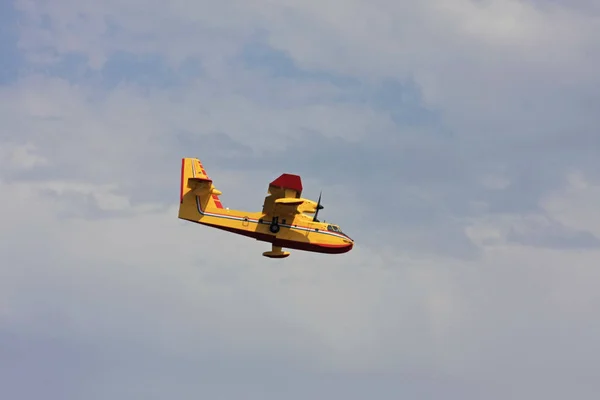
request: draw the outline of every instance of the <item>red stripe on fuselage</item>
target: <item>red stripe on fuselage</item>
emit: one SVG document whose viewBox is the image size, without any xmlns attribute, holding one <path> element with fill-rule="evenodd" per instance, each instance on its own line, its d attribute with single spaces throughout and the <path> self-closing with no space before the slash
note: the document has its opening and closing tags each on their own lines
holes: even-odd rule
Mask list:
<svg viewBox="0 0 600 400">
<path fill-rule="evenodd" d="M 338 254 L 345 253 L 351 250 L 354 244 L 346 244 L 338 245 L 303 242 L 277 238 L 275 235 L 253 231 L 248 231 L 230 227 L 226 227 L 197 221 L 193 221 L 207 226 L 253 238 L 257 240 L 272 243 L 273 245 L 290 249 L 300 250 L 312 252 L 332 254 Z"/>
</svg>

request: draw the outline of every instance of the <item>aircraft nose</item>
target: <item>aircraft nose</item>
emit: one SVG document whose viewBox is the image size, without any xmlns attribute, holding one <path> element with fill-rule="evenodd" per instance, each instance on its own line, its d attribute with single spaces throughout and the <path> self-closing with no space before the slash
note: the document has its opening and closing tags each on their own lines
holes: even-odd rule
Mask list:
<svg viewBox="0 0 600 400">
<path fill-rule="evenodd" d="M 354 241 L 352 240 L 345 240 L 346 244 L 345 248 L 345 252 L 347 252 L 353 249 L 354 245 Z"/>
</svg>

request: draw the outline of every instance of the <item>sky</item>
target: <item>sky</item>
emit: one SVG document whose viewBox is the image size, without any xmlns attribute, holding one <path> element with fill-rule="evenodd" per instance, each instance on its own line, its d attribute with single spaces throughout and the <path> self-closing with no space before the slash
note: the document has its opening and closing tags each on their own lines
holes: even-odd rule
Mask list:
<svg viewBox="0 0 600 400">
<path fill-rule="evenodd" d="M 302 399 L 311 398 L 528 399 L 595 398 L 600 389 L 600 132 L 600 6 L 593 0 L 452 0 L 393 1 L 375 0 L 245 0 L 148 2 L 139 0 L 9 0 L 0 3 L 0 394 L 6 399 Z M 323 194 L 322 218 L 340 225 L 357 242 L 350 254 L 325 255 L 294 251 L 285 261 L 262 258 L 267 244 L 177 220 L 180 158 L 199 157 L 230 208 L 260 210 L 269 182 L 284 172 L 301 174 L 308 199 Z"/>
</svg>

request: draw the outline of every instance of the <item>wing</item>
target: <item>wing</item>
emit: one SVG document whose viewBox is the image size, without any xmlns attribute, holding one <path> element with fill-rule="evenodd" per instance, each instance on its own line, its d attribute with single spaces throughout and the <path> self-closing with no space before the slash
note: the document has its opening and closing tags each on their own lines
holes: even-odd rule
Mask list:
<svg viewBox="0 0 600 400">
<path fill-rule="evenodd" d="M 305 201 L 301 197 L 303 188 L 300 176 L 291 174 L 283 174 L 269 184 L 268 191 L 269 195 L 265 197 L 262 213 L 272 216 L 274 213 L 281 214 L 292 214 L 297 212 L 297 208 Z"/>
</svg>

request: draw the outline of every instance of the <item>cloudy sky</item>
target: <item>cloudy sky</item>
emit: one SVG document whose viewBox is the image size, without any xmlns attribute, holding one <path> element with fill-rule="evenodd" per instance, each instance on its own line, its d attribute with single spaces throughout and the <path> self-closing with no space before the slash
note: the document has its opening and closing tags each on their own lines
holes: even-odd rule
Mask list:
<svg viewBox="0 0 600 400">
<path fill-rule="evenodd" d="M 283 0 L 157 1 L 125 0 L 7 0 L 0 2 L 0 392 L 5 399 L 293 399 L 322 398 L 543 399 L 594 398 L 600 390 L 600 85 L 600 8 L 596 0 L 421 0 Z M 331 256 L 294 252 L 287 260 L 268 260 L 260 255 L 268 245 L 177 220 L 180 158 L 200 157 L 230 208 L 260 210 L 268 183 L 283 172 L 302 174 L 307 198 L 316 198 L 323 189 L 323 218 L 340 224 L 358 243 L 351 253 Z"/>
</svg>

